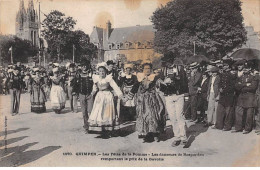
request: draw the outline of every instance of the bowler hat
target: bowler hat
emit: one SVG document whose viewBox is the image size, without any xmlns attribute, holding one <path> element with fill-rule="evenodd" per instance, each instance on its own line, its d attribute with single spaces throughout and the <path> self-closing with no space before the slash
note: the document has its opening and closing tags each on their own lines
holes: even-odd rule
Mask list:
<svg viewBox="0 0 260 170">
<path fill-rule="evenodd" d="M 109 60 L 105 63 L 108 65 L 114 65 L 115 64 L 113 60 Z"/>
<path fill-rule="evenodd" d="M 247 60 L 239 60 L 235 62 L 234 65 L 238 66 L 241 65 L 245 65 L 246 61 Z"/>
</svg>

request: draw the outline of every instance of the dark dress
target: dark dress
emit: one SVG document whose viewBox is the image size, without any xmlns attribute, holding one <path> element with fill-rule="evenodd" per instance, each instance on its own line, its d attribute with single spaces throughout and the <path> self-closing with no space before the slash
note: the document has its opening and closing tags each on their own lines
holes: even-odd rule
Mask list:
<svg viewBox="0 0 260 170">
<path fill-rule="evenodd" d="M 44 88 L 45 90 L 45 84 L 43 78 L 39 77 L 40 78 L 35 77 L 30 79 L 29 87 L 28 87 L 30 94 L 31 108 L 31 112 L 40 113 L 45 112 L 46 110 L 45 102 L 47 101 L 46 98 Z"/>
<path fill-rule="evenodd" d="M 159 77 L 158 77 L 153 74 L 149 76 L 146 79 L 143 73 L 139 73 L 138 77 L 138 81 L 134 86 L 132 89 L 130 94 L 129 95 L 131 99 L 135 93 L 136 95 L 136 112 L 137 116 L 136 123 L 136 129 L 139 133 L 140 134 L 146 135 L 149 133 L 159 133 L 163 131 L 164 130 L 165 122 L 165 111 L 162 99 L 159 95 L 156 90 L 156 81 L 157 81 Z"/>
<path fill-rule="evenodd" d="M 133 100 L 129 100 L 126 102 L 121 102 L 120 113 L 120 120 L 123 121 L 131 121 L 136 120 L 136 117 L 135 98 L 131 99 Z M 122 91 L 124 95 L 128 95 L 128 94 L 132 89 L 134 85 L 137 81 L 137 77 L 134 75 L 127 75 L 129 76 L 120 77 L 119 81 L 118 83 L 121 88 L 121 92 Z"/>
</svg>

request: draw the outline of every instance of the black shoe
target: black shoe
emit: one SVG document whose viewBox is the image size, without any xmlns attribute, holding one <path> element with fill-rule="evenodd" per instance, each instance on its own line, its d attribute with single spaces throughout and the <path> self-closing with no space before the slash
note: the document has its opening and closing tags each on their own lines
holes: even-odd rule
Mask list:
<svg viewBox="0 0 260 170">
<path fill-rule="evenodd" d="M 207 123 L 205 123 L 203 127 L 209 127 L 209 124 Z"/>
<path fill-rule="evenodd" d="M 143 143 L 149 142 L 149 140 L 147 136 L 143 137 Z"/>
<path fill-rule="evenodd" d="M 180 145 L 186 145 L 187 144 L 187 140 L 181 140 Z"/>
<path fill-rule="evenodd" d="M 170 145 L 173 147 L 175 147 L 179 145 L 181 141 L 182 140 L 177 140 L 173 141 L 174 142 Z"/>
<path fill-rule="evenodd" d="M 247 134 L 251 132 L 252 131 L 244 131 L 243 134 Z"/>
<path fill-rule="evenodd" d="M 225 129 L 224 127 L 223 131 L 230 131 L 232 129 Z"/>
<path fill-rule="evenodd" d="M 19 113 L 12 113 L 12 116 L 14 116 L 18 114 Z"/>
<path fill-rule="evenodd" d="M 138 137 L 139 139 L 144 138 L 145 138 L 145 135 L 143 134 L 139 134 Z"/>
<path fill-rule="evenodd" d="M 154 137 L 154 139 L 156 142 L 160 142 L 160 138 L 158 137 Z"/>
<path fill-rule="evenodd" d="M 145 137 L 143 139 L 143 143 L 147 143 L 145 142 L 150 143 L 154 141 L 154 136 L 153 138 L 152 134 L 147 133 L 149 134 L 145 135 Z"/>
<path fill-rule="evenodd" d="M 119 134 L 115 131 L 111 131 L 113 132 L 110 132 L 110 136 L 113 137 L 117 137 L 118 135 Z"/>
<path fill-rule="evenodd" d="M 255 130 L 255 133 L 260 133 L 260 130 Z"/>
<path fill-rule="evenodd" d="M 242 132 L 244 130 L 232 130 L 231 133 L 235 133 Z"/>
<path fill-rule="evenodd" d="M 202 121 L 200 122 L 204 124 L 207 122 L 204 120 Z"/>
</svg>

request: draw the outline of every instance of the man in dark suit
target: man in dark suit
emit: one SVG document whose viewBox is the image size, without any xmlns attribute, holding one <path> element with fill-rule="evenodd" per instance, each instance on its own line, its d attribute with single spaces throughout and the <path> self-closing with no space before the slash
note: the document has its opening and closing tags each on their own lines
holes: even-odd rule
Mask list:
<svg viewBox="0 0 260 170">
<path fill-rule="evenodd" d="M 183 113 L 184 111 L 184 95 L 189 92 L 188 91 L 188 83 L 185 71 L 183 68 L 183 66 L 174 64 L 169 68 L 167 70 L 167 75 L 164 79 L 164 81 L 157 81 L 160 82 L 160 91 L 164 92 L 165 98 L 165 106 L 172 125 L 173 130 L 174 134 L 174 140 L 172 144 L 173 148 L 174 147 L 180 144 L 182 145 L 186 145 L 188 141 L 187 142 L 186 131 L 186 122 L 185 122 Z"/>
<path fill-rule="evenodd" d="M 188 83 L 190 99 L 191 115 L 191 121 L 196 121 L 197 119 L 197 95 L 198 89 L 200 85 L 200 83 L 202 79 L 202 74 L 199 69 L 199 63 L 195 62 L 190 65 L 191 73 L 190 78 Z"/>
<path fill-rule="evenodd" d="M 227 60 L 223 65 L 223 72 L 220 76 L 220 80 L 219 87 L 220 95 L 217 110 L 217 121 L 215 126 L 216 128 L 224 131 L 228 131 L 231 130 L 234 117 L 232 113 L 233 113 L 232 109 L 233 109 L 234 100 L 235 90 L 235 84 L 236 76 L 232 74 L 231 75 L 231 71 L 230 66 Z"/>
<path fill-rule="evenodd" d="M 204 122 L 206 118 L 205 115 L 208 108 L 207 94 L 209 81 L 209 76 L 207 71 L 205 70 L 203 73 L 202 78 L 202 82 L 201 80 L 200 87 L 198 89 L 198 104 L 197 102 L 198 108 L 197 106 L 198 118 L 197 123 L 202 122 Z"/>
<path fill-rule="evenodd" d="M 88 125 L 88 119 L 90 114 L 92 110 L 93 104 L 93 97 L 91 94 L 93 87 L 93 83 L 91 67 L 90 63 L 88 60 L 84 60 L 83 62 L 82 60 L 82 72 L 74 78 L 71 82 L 72 90 L 72 94 L 76 94 L 79 96 L 81 108 L 83 116 L 84 125 L 85 133 L 88 133 L 89 126 Z"/>
<path fill-rule="evenodd" d="M 207 122 L 206 126 L 216 125 L 216 112 L 218 104 L 219 96 L 219 87 L 220 77 L 218 73 L 219 70 L 218 67 L 214 66 L 212 66 L 209 71 L 210 77 L 208 89 L 207 96 L 208 103 L 207 118 Z"/>
<path fill-rule="evenodd" d="M 76 65 L 74 63 L 70 63 L 69 66 L 69 68 L 68 73 L 66 78 L 67 86 L 68 95 L 71 109 L 71 111 L 77 113 L 78 111 L 77 101 L 78 99 L 78 94 L 74 93 L 72 93 L 72 88 L 73 88 L 71 84 L 71 83 L 76 77 L 76 67 L 75 69 Z"/>
<path fill-rule="evenodd" d="M 12 116 L 13 116 L 19 113 L 20 99 L 21 92 L 23 88 L 23 82 L 22 78 L 20 74 L 20 68 L 16 66 L 14 66 L 13 73 L 11 73 L 8 82 L 9 82 L 9 86 L 11 98 L 11 112 Z"/>
<path fill-rule="evenodd" d="M 235 86 L 236 89 L 239 93 L 239 97 L 238 95 L 237 102 L 235 111 L 236 117 L 235 126 L 235 130 L 231 132 L 242 132 L 244 128 L 244 130 L 243 134 L 247 134 L 251 132 L 253 127 L 254 115 L 254 110 L 257 105 L 256 101 L 256 97 L 255 94 L 258 86 L 258 82 L 256 78 L 250 73 L 251 71 L 251 66 L 248 64 L 246 62 L 243 71 L 243 75 L 237 79 Z M 242 119 L 244 118 L 245 120 Z"/>
<path fill-rule="evenodd" d="M 260 79 L 259 70 L 255 69 L 254 74 L 255 77 L 258 81 L 258 87 L 256 93 L 257 107 L 256 111 L 257 109 L 257 116 L 255 122 L 255 127 L 256 125 L 255 130 L 255 134 L 256 132 L 259 136 L 260 134 L 260 82 L 259 84 Z"/>
<path fill-rule="evenodd" d="M 115 62 L 114 64 L 113 60 L 109 60 L 105 63 L 107 63 L 108 74 L 107 72 L 108 75 L 111 74 L 113 78 L 113 79 L 118 85 L 118 76 L 119 76 L 118 72 L 115 68 Z"/>
</svg>

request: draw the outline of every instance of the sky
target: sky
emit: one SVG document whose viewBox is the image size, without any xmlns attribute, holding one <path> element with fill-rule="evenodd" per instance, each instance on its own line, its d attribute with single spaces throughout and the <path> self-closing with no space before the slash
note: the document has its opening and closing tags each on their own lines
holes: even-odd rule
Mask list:
<svg viewBox="0 0 260 170">
<path fill-rule="evenodd" d="M 45 19 L 43 13 L 47 14 L 53 10 L 58 10 L 62 12 L 67 16 L 73 17 L 77 22 L 75 29 L 79 29 L 83 31 L 89 35 L 92 31 L 94 26 L 104 26 L 108 20 L 110 20 L 113 28 L 119 27 L 123 27 L 139 25 L 152 25 L 150 18 L 155 10 L 161 5 L 165 5 L 168 0 L 33 0 L 35 8 L 38 11 L 39 6 L 38 1 L 41 5 L 41 20 Z M 15 20 L 16 14 L 19 9 L 20 0 L 0 0 L 0 33 L 5 34 L 15 34 Z M 242 13 L 244 17 L 244 21 L 245 25 L 249 25 L 253 26 L 256 32 L 260 32 L 260 0 L 242 0 Z M 27 8 L 29 0 L 24 0 L 25 6 Z"/>
</svg>

